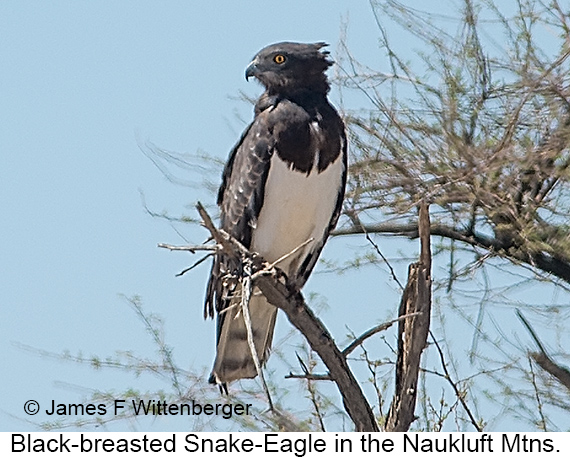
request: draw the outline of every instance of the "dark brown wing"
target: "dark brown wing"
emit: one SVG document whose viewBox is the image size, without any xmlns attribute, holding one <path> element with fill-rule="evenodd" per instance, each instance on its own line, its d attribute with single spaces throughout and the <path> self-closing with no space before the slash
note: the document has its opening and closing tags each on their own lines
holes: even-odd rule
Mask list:
<svg viewBox="0 0 570 457">
<path fill-rule="evenodd" d="M 272 130 L 267 110 L 258 114 L 252 124 L 247 128 L 238 142 L 231 152 L 223 173 L 221 186 L 218 195 L 218 204 L 221 209 L 221 228 L 237 239 L 245 246 L 249 248 L 251 241 L 252 228 L 263 203 L 265 183 L 274 146 Z M 223 276 L 237 267 L 229 264 L 228 260 L 223 255 L 215 257 L 208 285 L 204 311 L 205 317 L 214 315 L 214 308 L 218 311 L 224 308 L 225 294 L 223 283 Z"/>
</svg>

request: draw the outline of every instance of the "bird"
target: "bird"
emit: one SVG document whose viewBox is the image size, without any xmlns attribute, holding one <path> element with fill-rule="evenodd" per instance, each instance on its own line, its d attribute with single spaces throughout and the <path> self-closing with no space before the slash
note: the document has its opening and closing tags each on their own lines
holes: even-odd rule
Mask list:
<svg viewBox="0 0 570 457">
<path fill-rule="evenodd" d="M 265 90 L 255 104 L 253 119 L 231 151 L 223 172 L 217 200 L 220 211 L 220 228 L 268 262 L 277 262 L 276 266 L 286 275 L 288 284 L 294 290 L 301 290 L 312 271 L 329 235 L 336 225 L 341 212 L 347 176 L 347 140 L 344 122 L 327 97 L 330 87 L 325 71 L 333 64 L 324 42 L 312 43 L 281 42 L 267 46 L 257 53 L 245 71 L 246 80 L 254 78 L 263 85 Z M 209 381 L 227 392 L 227 384 L 235 380 L 253 378 L 258 374 L 247 338 L 247 330 L 239 305 L 241 298 L 240 283 L 229 279 L 240 274 L 240 265 L 222 253 L 215 255 L 206 292 L 204 317 L 213 317 L 217 313 L 216 355 Z M 264 365 L 270 353 L 277 313 L 276 309 L 254 285 L 249 302 L 249 312 L 254 345 L 260 364 Z"/>
</svg>

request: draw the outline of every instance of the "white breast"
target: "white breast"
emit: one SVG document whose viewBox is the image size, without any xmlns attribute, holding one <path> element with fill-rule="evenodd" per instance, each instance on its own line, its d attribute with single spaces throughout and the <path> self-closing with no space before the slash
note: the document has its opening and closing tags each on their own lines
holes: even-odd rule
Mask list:
<svg viewBox="0 0 570 457">
<path fill-rule="evenodd" d="M 294 277 L 297 269 L 316 243 L 320 242 L 329 224 L 335 208 L 344 170 L 342 154 L 322 172 L 318 172 L 316 166 L 307 174 L 292 169 L 289 165 L 274 154 L 272 158 L 265 188 L 264 202 L 254 229 L 252 239 L 252 248 L 268 261 L 273 262 L 292 251 L 310 238 L 315 240 L 277 265 L 290 276 Z"/>
</svg>

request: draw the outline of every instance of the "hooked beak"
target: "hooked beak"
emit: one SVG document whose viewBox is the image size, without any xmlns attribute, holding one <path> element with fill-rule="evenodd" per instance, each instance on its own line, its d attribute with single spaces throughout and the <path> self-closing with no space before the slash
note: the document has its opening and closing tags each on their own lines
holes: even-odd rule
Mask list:
<svg viewBox="0 0 570 457">
<path fill-rule="evenodd" d="M 258 61 L 254 60 L 247 66 L 245 73 L 246 82 L 247 80 L 248 82 L 250 77 L 254 77 L 256 76 L 258 72 L 257 62 Z"/>
</svg>

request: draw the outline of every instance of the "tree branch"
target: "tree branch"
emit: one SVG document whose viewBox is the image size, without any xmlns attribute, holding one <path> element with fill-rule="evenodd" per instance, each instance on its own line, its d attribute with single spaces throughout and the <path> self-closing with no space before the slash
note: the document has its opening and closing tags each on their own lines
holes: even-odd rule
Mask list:
<svg viewBox="0 0 570 457">
<path fill-rule="evenodd" d="M 333 381 L 333 380 L 329 374 L 295 374 L 291 372 L 289 374 L 285 376 L 285 379 L 304 379 L 316 381 Z"/>
<path fill-rule="evenodd" d="M 490 251 L 495 251 L 497 254 L 516 262 L 522 262 L 559 278 L 570 284 L 570 262 L 543 252 L 528 253 L 516 248 L 505 250 L 503 244 L 494 238 L 459 229 L 442 224 L 432 224 L 430 230 L 431 235 L 437 236 L 463 242 L 471 246 L 481 248 Z M 419 237 L 418 227 L 415 223 L 405 224 L 382 223 L 366 225 L 361 227 L 355 226 L 337 230 L 332 233 L 333 236 L 340 236 L 354 234 L 377 233 L 398 236 L 402 235 L 414 240 Z"/>
<path fill-rule="evenodd" d="M 284 274 L 276 268 L 267 269 L 268 265 L 259 255 L 250 252 L 240 243 L 222 230 L 216 228 L 203 206 L 198 203 L 197 208 L 205 226 L 210 232 L 220 249 L 225 255 L 232 256 L 240 260 L 247 259 L 252 263 L 252 280 L 271 304 L 283 310 L 292 324 L 304 335 L 312 349 L 317 353 L 327 368 L 331 378 L 336 383 L 342 397 L 345 409 L 353 421 L 357 431 L 375 432 L 379 430 L 377 422 L 373 412 L 351 370 L 343 353 L 338 347 L 322 322 L 317 318 L 306 304 L 301 293 L 289 285 Z"/>
<path fill-rule="evenodd" d="M 536 333 L 528 321 L 524 316 L 521 311 L 517 309 L 516 311 L 517 315 L 535 342 L 539 349 L 539 352 L 529 352 L 530 355 L 541 368 L 555 378 L 565 387 L 570 391 L 570 370 L 554 362 L 547 352 L 544 346 L 538 337 Z"/>
<path fill-rule="evenodd" d="M 415 314 L 412 318 L 399 321 L 398 350 L 396 369 L 396 384 L 394 397 L 390 406 L 385 429 L 389 432 L 407 431 L 412 423 L 416 419 L 415 412 L 418 376 L 420 369 L 421 354 L 426 346 L 429 329 L 431 312 L 431 260 L 429 210 L 427 203 L 421 201 L 419 212 L 419 233 L 421 244 L 420 261 L 409 266 L 408 281 L 400 303 L 399 316 Z"/>
<path fill-rule="evenodd" d="M 461 404 L 469 417 L 472 424 L 478 432 L 482 432 L 484 430 L 481 426 L 477 421 L 474 416 L 464 399 L 464 395 L 459 389 L 457 385 L 453 380 L 447 368 L 443 351 L 440 346 L 435 337 L 430 332 L 432 339 L 437 350 L 439 355 L 441 364 L 444 371 L 444 377 L 449 383 L 452 387 L 458 400 Z"/>
<path fill-rule="evenodd" d="M 540 352 L 530 352 L 531 356 L 541 368 L 547 372 L 555 378 L 564 386 L 570 391 L 570 370 L 554 362 L 546 353 Z"/>
<path fill-rule="evenodd" d="M 384 331 L 391 327 L 394 323 L 399 322 L 407 318 L 419 315 L 419 313 L 413 313 L 408 315 L 400 316 L 396 319 L 380 324 L 370 329 L 363 333 L 353 341 L 342 351 L 345 357 L 346 357 L 351 353 L 367 339 L 379 332 Z"/>
<path fill-rule="evenodd" d="M 256 284 L 268 301 L 285 312 L 290 322 L 304 335 L 312 349 L 317 353 L 327 368 L 331 378 L 336 383 L 342 398 L 345 409 L 353 421 L 357 431 L 378 431 L 378 425 L 371 409 L 343 354 L 338 347 L 322 322 L 317 318 L 306 304 L 301 293 L 293 290 L 275 278 L 265 275 L 257 277 Z"/>
</svg>

